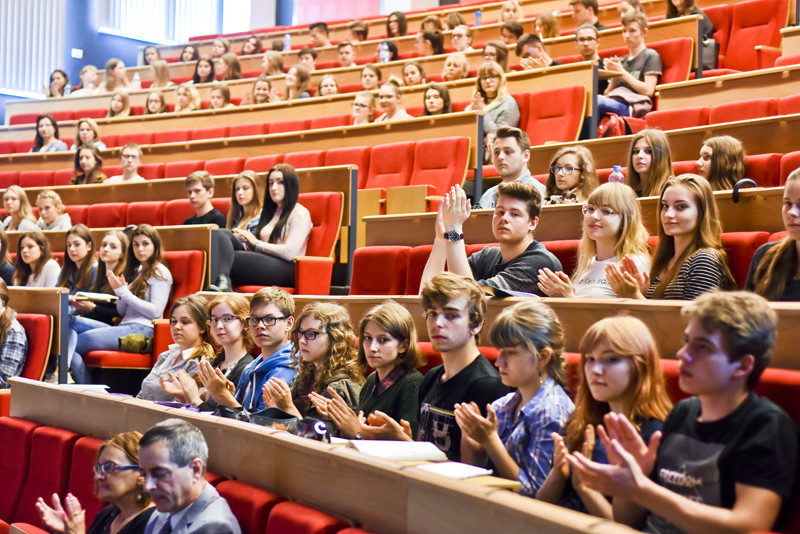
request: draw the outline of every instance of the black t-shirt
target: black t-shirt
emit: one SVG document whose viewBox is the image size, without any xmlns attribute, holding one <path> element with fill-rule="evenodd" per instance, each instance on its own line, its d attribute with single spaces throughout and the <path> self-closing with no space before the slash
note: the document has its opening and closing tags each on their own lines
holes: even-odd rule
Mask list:
<svg viewBox="0 0 800 534">
<path fill-rule="evenodd" d="M 220 228 L 225 228 L 227 223 L 225 215 L 216 209 L 214 209 L 199 217 L 194 215 L 184 220 L 183 225 L 196 225 L 215 224 Z"/>
<path fill-rule="evenodd" d="M 771 490 L 784 498 L 784 508 L 793 490 L 797 473 L 798 447 L 798 428 L 787 414 L 771 401 L 751 393 L 739 407 L 723 419 L 711 422 L 700 422 L 701 405 L 697 396 L 678 402 L 666 419 L 654 469 L 651 477 L 660 485 L 694 501 L 713 506 L 732 509 L 736 500 L 735 487 L 736 483 Z M 651 513 L 647 519 L 645 532 L 670 533 L 680 531 L 663 518 Z"/>
<path fill-rule="evenodd" d="M 538 287 L 538 269 L 548 268 L 555 272 L 563 270 L 560 261 L 538 241 L 533 241 L 524 252 L 507 262 L 503 262 L 500 247 L 487 247 L 473 254 L 467 259 L 473 274 L 479 285 L 507 291 L 515 291 L 531 293 L 541 296 L 545 296 Z"/>
<path fill-rule="evenodd" d="M 747 279 L 745 285 L 745 289 L 751 291 L 755 291 L 756 282 L 755 277 L 756 272 L 767 251 L 782 242 L 768 242 L 758 248 L 753 257 L 749 269 Z M 792 280 L 788 282 L 783 292 L 777 300 L 780 301 L 800 301 L 800 280 Z"/>
<path fill-rule="evenodd" d="M 432 442 L 447 455 L 448 459 L 458 461 L 460 456 L 461 431 L 456 422 L 453 411 L 455 403 L 475 402 L 484 414 L 486 405 L 508 393 L 508 388 L 502 384 L 498 371 L 494 367 L 484 356 L 479 355 L 476 359 L 457 374 L 444 382 L 440 381 L 444 371 L 443 364 L 431 369 L 424 377 L 420 387 L 420 414 L 417 440 Z"/>
</svg>

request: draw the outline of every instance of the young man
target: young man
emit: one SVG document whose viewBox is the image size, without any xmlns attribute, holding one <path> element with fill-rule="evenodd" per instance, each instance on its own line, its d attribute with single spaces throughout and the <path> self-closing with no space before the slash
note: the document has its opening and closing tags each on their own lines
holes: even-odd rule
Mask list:
<svg viewBox="0 0 800 534">
<path fill-rule="evenodd" d="M 146 534 L 161 534 L 165 533 L 190 534 L 214 533 L 219 534 L 241 534 L 241 529 L 227 502 L 205 478 L 208 453 L 208 447 L 202 434 L 197 427 L 180 419 L 168 419 L 153 426 L 140 438 L 139 467 L 145 479 L 144 489 L 151 497 L 156 509 L 150 518 L 145 531 Z"/>
<path fill-rule="evenodd" d="M 220 211 L 214 208 L 211 202 L 214 191 L 214 179 L 207 171 L 195 171 L 188 176 L 185 180 L 185 186 L 189 203 L 195 211 L 195 215 L 184 220 L 183 225 L 215 224 L 219 228 L 225 228 L 226 224 L 226 218 Z"/>
<path fill-rule="evenodd" d="M 422 284 L 445 269 L 476 280 L 480 286 L 503 292 L 523 292 L 545 296 L 538 287 L 536 274 L 540 269 L 547 268 L 556 271 L 562 270 L 559 260 L 533 237 L 541 207 L 541 194 L 531 185 L 516 181 L 499 185 L 496 204 L 492 221 L 492 232 L 500 247 L 487 247 L 467 257 L 463 233 L 463 225 L 470 215 L 469 203 L 463 190 L 457 185 L 449 192 L 440 206 L 435 225 L 436 235 L 432 251 L 422 275 Z"/>
<path fill-rule="evenodd" d="M 122 168 L 122 175 L 112 176 L 103 183 L 110 184 L 129 183 L 146 181 L 143 177 L 138 174 L 138 169 L 141 164 L 143 154 L 139 146 L 135 143 L 130 143 L 125 144 L 120 153 L 120 161 Z"/>
<path fill-rule="evenodd" d="M 597 0 L 570 0 L 570 6 L 572 10 L 572 16 L 577 26 L 587 23 L 591 24 L 599 31 L 609 29 L 598 21 L 598 4 Z"/>
<path fill-rule="evenodd" d="M 308 46 L 304 46 L 299 50 L 298 55 L 298 63 L 304 67 L 310 72 L 313 72 L 315 69 L 315 62 L 317 57 L 317 53 L 315 49 Z"/>
<path fill-rule="evenodd" d="M 695 396 L 678 403 L 666 419 L 660 440 L 654 435 L 648 448 L 627 419 L 607 416 L 606 425 L 615 441 L 604 439 L 611 465 L 596 464 L 577 453 L 568 458 L 576 473 L 588 486 L 614 496 L 615 520 L 638 525 L 646 513 L 645 531 L 650 532 L 732 532 L 771 531 L 783 507 L 787 513 L 787 501 L 796 482 L 798 455 L 798 429 L 788 415 L 772 402 L 753 393 L 762 372 L 768 365 L 776 334 L 776 315 L 764 298 L 748 292 L 716 292 L 705 293 L 684 307 L 683 314 L 690 321 L 684 332 L 685 343 L 679 352 L 681 389 Z"/>
<path fill-rule="evenodd" d="M 473 38 L 471 29 L 466 25 L 458 25 L 452 30 L 451 37 L 451 45 L 455 48 L 457 52 L 469 52 L 474 51 L 472 44 Z"/>
<path fill-rule="evenodd" d="M 492 162 L 504 183 L 519 181 L 533 184 L 543 197 L 546 190 L 544 186 L 532 177 L 527 165 L 530 158 L 530 141 L 528 135 L 520 129 L 512 127 L 499 127 L 495 133 L 494 139 L 491 143 L 492 157 Z M 497 185 L 486 190 L 479 201 L 477 207 L 485 209 L 495 208 Z"/>
<path fill-rule="evenodd" d="M 537 34 L 527 33 L 520 37 L 516 45 L 515 51 L 520 60 L 520 65 L 525 69 L 545 68 L 551 66 L 563 64 L 553 60 L 545 50 L 541 39 Z"/>
<path fill-rule="evenodd" d="M 486 311 L 486 305 L 482 289 L 471 279 L 451 273 L 442 273 L 429 280 L 422 288 L 421 296 L 429 336 L 433 349 L 441 353 L 443 364 L 428 371 L 420 386 L 420 414 L 417 441 L 432 441 L 451 460 L 459 461 L 461 452 L 461 431 L 456 423 L 453 411 L 456 403 L 474 402 L 484 411 L 487 404 L 506 394 L 508 390 L 502 383 L 498 372 L 486 358 L 480 354 L 477 346 Z M 375 424 L 384 439 L 400 439 L 411 440 L 410 429 L 406 421 L 402 425 L 381 412 L 376 412 L 369 422 Z"/>
<path fill-rule="evenodd" d="M 311 40 L 314 47 L 327 47 L 332 45 L 329 39 L 329 32 L 327 24 L 323 22 L 318 22 L 311 24 L 309 28 Z"/>
<path fill-rule="evenodd" d="M 500 29 L 501 33 L 501 41 L 508 46 L 514 46 L 522 35 L 524 31 L 522 25 L 517 21 L 507 21 L 502 24 Z"/>
<path fill-rule="evenodd" d="M 575 34 L 575 40 L 576 48 L 581 56 L 583 61 L 596 61 L 600 69 L 604 68 L 604 60 L 600 58 L 598 54 L 599 44 L 599 35 L 597 30 L 593 25 L 586 23 L 578 27 Z M 604 93 L 608 85 L 608 79 L 598 80 L 598 93 Z"/>
<path fill-rule="evenodd" d="M 621 73 L 621 76 L 611 79 L 605 94 L 598 97 L 598 111 L 601 118 L 604 113 L 614 113 L 620 116 L 643 117 L 652 107 L 652 100 L 659 77 L 662 73 L 662 62 L 658 53 L 654 50 L 646 47 L 645 43 L 648 27 L 646 15 L 630 9 L 622 16 L 623 38 L 629 50 L 629 54 L 620 59 L 616 57 L 605 58 L 604 65 L 607 70 Z"/>
<path fill-rule="evenodd" d="M 339 61 L 342 67 L 351 67 L 355 66 L 355 50 L 351 42 L 347 41 L 342 41 L 337 47 Z"/>
<path fill-rule="evenodd" d="M 366 41 L 368 37 L 368 32 L 369 28 L 367 24 L 363 21 L 355 20 L 348 24 L 349 39 L 348 40 L 352 43 L 356 43 Z"/>
</svg>

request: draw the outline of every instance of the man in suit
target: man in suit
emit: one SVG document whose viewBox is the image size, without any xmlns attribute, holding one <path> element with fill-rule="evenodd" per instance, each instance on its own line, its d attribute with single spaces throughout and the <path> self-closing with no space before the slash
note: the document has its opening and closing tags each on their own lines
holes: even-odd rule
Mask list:
<svg viewBox="0 0 800 534">
<path fill-rule="evenodd" d="M 208 447 L 200 430 L 192 424 L 179 419 L 168 419 L 153 426 L 140 438 L 139 466 L 145 477 L 145 489 L 150 495 L 157 510 L 151 517 L 146 529 L 146 534 L 241 534 L 241 530 L 227 503 L 204 478 L 208 454 Z"/>
</svg>

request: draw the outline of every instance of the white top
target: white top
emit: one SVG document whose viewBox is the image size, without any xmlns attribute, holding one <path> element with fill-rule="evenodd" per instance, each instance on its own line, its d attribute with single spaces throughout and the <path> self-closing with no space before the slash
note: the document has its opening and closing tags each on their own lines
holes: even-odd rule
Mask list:
<svg viewBox="0 0 800 534">
<path fill-rule="evenodd" d="M 31 274 L 28 279 L 25 285 L 27 287 L 56 287 L 59 279 L 61 269 L 58 263 L 54 260 L 50 259 L 44 265 L 38 278 Z"/>
<path fill-rule="evenodd" d="M 107 179 L 102 183 L 106 184 L 112 184 L 127 183 L 142 182 L 147 180 L 138 174 L 134 175 L 131 179 L 125 180 L 123 175 L 118 175 L 111 177 Z"/>
<path fill-rule="evenodd" d="M 280 216 L 280 209 L 262 229 L 255 247 L 257 251 L 275 256 L 287 261 L 291 261 L 296 257 L 305 255 L 310 232 L 313 226 L 310 214 L 307 208 L 298 203 L 296 204 L 285 225 L 280 241 L 276 243 L 268 243 L 270 235 Z"/>
<path fill-rule="evenodd" d="M 374 120 L 374 123 L 392 122 L 411 119 L 416 118 L 407 113 L 405 109 L 401 108 L 396 112 L 392 118 L 389 118 L 387 113 L 382 114 L 381 116 Z"/>
<path fill-rule="evenodd" d="M 616 294 L 611 288 L 606 277 L 605 267 L 610 264 L 618 264 L 617 259 L 614 257 L 606 260 L 600 261 L 595 260 L 584 275 L 574 284 L 576 297 L 583 298 L 617 298 Z M 650 256 L 645 256 L 635 255 L 631 257 L 641 272 L 649 272 L 650 266 Z"/>
</svg>

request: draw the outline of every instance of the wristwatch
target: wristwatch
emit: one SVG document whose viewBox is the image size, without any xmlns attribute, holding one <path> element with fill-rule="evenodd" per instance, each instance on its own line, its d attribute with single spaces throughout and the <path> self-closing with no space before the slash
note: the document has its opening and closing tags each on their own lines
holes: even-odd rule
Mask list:
<svg viewBox="0 0 800 534">
<path fill-rule="evenodd" d="M 464 234 L 459 232 L 454 229 L 450 229 L 444 233 L 444 238 L 448 239 L 451 243 L 456 243 L 464 238 Z"/>
</svg>

